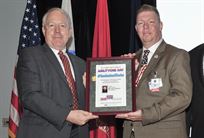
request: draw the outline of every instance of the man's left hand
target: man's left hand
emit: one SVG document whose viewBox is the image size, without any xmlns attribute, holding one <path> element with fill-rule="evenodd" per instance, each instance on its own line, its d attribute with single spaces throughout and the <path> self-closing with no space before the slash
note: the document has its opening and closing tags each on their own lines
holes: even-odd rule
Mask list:
<svg viewBox="0 0 204 138">
<path fill-rule="evenodd" d="M 118 114 L 114 117 L 116 118 L 125 119 L 133 121 L 141 121 L 142 119 L 142 111 L 140 110 L 136 110 L 138 111 L 133 112 Z"/>
</svg>

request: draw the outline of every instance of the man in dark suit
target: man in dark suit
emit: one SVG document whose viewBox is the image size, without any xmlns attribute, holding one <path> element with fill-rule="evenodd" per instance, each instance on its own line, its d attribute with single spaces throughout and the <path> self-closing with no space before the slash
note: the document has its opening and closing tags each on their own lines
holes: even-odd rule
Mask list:
<svg viewBox="0 0 204 138">
<path fill-rule="evenodd" d="M 188 131 L 190 132 L 190 127 L 192 128 L 191 131 L 192 130 L 190 134 L 191 134 L 191 138 L 204 138 L 204 116 L 204 112 L 203 108 L 204 104 L 204 44 L 202 44 L 193 49 L 189 52 L 191 61 L 190 60 L 192 78 L 193 82 L 193 92 L 192 101 L 187 111 L 187 121 Z"/>
<path fill-rule="evenodd" d="M 42 29 L 46 42 L 43 46 L 39 46 L 23 49 L 18 60 L 16 73 L 17 79 L 17 84 L 20 100 L 23 106 L 23 115 L 20 121 L 19 128 L 17 132 L 17 138 L 84 138 L 88 138 L 88 134 L 89 134 L 87 122 L 91 119 L 97 118 L 97 116 L 91 114 L 91 113 L 84 111 L 85 107 L 85 90 L 82 77 L 85 71 L 85 62 L 81 59 L 73 55 L 66 53 L 67 50 L 66 45 L 71 35 L 70 18 L 64 10 L 57 8 L 52 8 L 43 16 L 43 25 Z M 67 70 L 67 66 L 70 66 L 71 70 L 72 81 L 74 85 L 70 85 Z M 65 58 L 71 64 L 65 64 L 59 55 L 60 51 Z M 73 96 L 77 94 L 77 98 Z M 76 91 L 74 94 L 71 92 Z"/>
<path fill-rule="evenodd" d="M 124 123 L 124 130 L 123 137 L 126 138 L 172 138 L 187 138 L 185 116 L 185 110 L 190 103 L 192 94 L 192 84 L 190 66 L 190 61 L 188 53 L 185 51 L 168 44 L 163 40 L 162 35 L 162 29 L 163 25 L 160 19 L 159 12 L 155 7 L 148 5 L 144 5 L 137 11 L 136 24 L 135 28 L 141 40 L 143 45 L 142 49 L 136 52 L 136 59 L 138 59 L 139 63 L 137 70 L 137 77 L 135 82 L 136 90 L 136 105 L 137 111 L 123 114 L 119 114 L 115 117 L 126 119 Z"/>
</svg>

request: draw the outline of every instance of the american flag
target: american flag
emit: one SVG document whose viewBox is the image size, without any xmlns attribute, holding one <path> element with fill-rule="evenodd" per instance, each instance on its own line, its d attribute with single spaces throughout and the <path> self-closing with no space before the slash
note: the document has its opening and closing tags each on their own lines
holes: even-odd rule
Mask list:
<svg viewBox="0 0 204 138">
<path fill-rule="evenodd" d="M 21 29 L 19 41 L 17 56 L 20 53 L 21 49 L 22 49 L 26 47 L 30 47 L 39 45 L 41 43 L 40 34 L 40 30 L 38 22 L 37 11 L 36 1 L 34 0 L 27 0 L 27 3 L 23 19 Z M 12 87 L 11 99 L 10 112 L 9 119 L 9 123 L 8 134 L 9 138 L 16 138 L 17 129 L 19 125 L 20 117 L 22 113 L 22 109 L 19 101 L 15 75 L 15 69 L 14 69 L 13 88 Z"/>
</svg>

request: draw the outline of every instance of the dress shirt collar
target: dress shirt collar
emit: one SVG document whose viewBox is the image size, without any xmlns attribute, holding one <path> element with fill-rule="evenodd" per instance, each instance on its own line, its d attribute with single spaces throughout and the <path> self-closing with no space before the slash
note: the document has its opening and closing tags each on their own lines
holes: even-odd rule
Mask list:
<svg viewBox="0 0 204 138">
<path fill-rule="evenodd" d="M 53 49 L 55 48 L 50 47 L 56 56 L 57 55 L 58 55 L 59 50 Z M 63 48 L 65 49 L 61 50 L 66 56 L 66 48 Z"/>
<path fill-rule="evenodd" d="M 143 48 L 143 52 L 142 56 L 144 54 L 144 50 L 150 50 L 150 53 L 148 55 L 148 64 L 156 50 L 159 46 L 163 40 L 162 37 L 160 40 L 149 48 L 148 49 L 144 47 Z"/>
</svg>

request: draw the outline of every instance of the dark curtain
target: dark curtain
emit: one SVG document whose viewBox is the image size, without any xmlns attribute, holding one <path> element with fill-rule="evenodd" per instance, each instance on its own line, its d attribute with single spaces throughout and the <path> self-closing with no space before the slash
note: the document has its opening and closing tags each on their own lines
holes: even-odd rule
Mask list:
<svg viewBox="0 0 204 138">
<path fill-rule="evenodd" d="M 136 33 L 134 29 L 135 20 L 134 18 L 135 14 L 135 10 L 140 6 L 139 3 L 142 4 L 147 3 L 156 6 L 156 0 L 108 0 L 109 14 L 111 36 L 112 56 L 119 56 L 125 53 L 133 52 L 140 48 L 141 44 Z M 72 4 L 73 20 L 74 25 L 75 41 L 76 55 L 84 59 L 91 56 L 92 49 L 93 33 L 94 29 L 95 15 L 97 0 L 71 0 Z M 42 17 L 47 10 L 53 7 L 61 7 L 62 0 L 36 0 L 37 2 L 39 22 L 41 26 L 42 21 Z M 42 38 L 42 44 L 44 41 L 43 36 Z"/>
<path fill-rule="evenodd" d="M 139 36 L 137 34 L 135 30 L 136 18 L 136 13 L 137 9 L 141 6 L 142 2 L 141 0 L 131 0 L 130 13 L 130 29 L 129 44 L 129 52 L 132 53 L 136 52 L 141 46 L 141 41 L 139 40 Z"/>
</svg>

